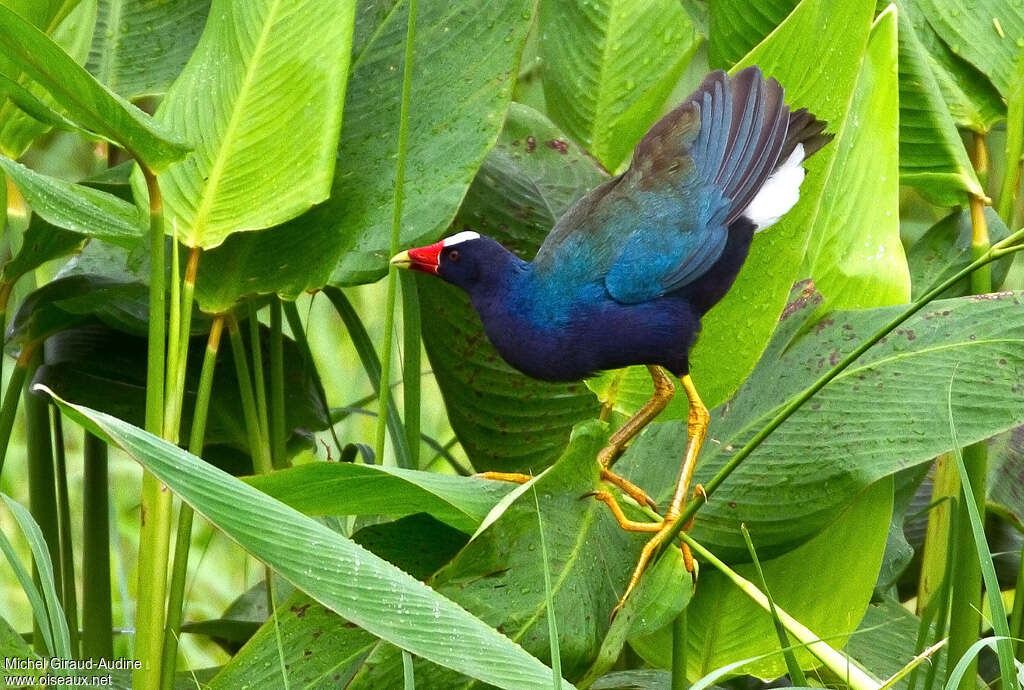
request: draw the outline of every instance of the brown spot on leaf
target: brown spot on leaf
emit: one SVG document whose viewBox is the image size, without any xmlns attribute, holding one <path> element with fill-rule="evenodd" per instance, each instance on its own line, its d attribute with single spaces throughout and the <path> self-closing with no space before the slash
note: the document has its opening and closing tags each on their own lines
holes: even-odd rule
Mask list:
<svg viewBox="0 0 1024 690">
<path fill-rule="evenodd" d="M 565 155 L 568 151 L 568 147 L 567 142 L 557 139 L 553 139 L 546 142 L 546 145 L 550 148 L 557 151 L 561 154 Z"/>
<path fill-rule="evenodd" d="M 305 615 L 307 611 L 311 604 L 305 604 L 303 605 L 294 605 L 290 607 L 290 611 L 296 614 L 296 617 L 301 618 Z"/>
<path fill-rule="evenodd" d="M 532 153 L 536 148 L 536 138 L 531 135 L 526 138 L 526 144 L 525 151 L 528 153 Z"/>
</svg>

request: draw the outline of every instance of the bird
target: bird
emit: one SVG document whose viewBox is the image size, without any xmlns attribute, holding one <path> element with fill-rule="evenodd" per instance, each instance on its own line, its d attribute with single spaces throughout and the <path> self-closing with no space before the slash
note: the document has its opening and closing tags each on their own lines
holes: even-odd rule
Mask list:
<svg viewBox="0 0 1024 690">
<path fill-rule="evenodd" d="M 637 144 L 628 168 L 585 194 L 559 218 L 530 262 L 518 257 L 494 239 L 466 229 L 432 244 L 399 252 L 390 264 L 434 275 L 466 291 L 488 337 L 502 358 L 525 375 L 545 381 L 578 381 L 602 371 L 646 364 L 654 385 L 653 397 L 612 435 L 598 457 L 602 479 L 656 512 L 659 507 L 641 488 L 612 471 L 612 465 L 641 430 L 667 406 L 679 381 L 688 399 L 687 444 L 673 496 L 659 523 L 630 520 L 608 490 L 587 494 L 607 504 L 622 529 L 649 534 L 629 582 L 612 615 L 620 609 L 682 513 L 710 417 L 690 375 L 689 354 L 700 332 L 702 317 L 727 294 L 746 258 L 755 234 L 771 226 L 795 206 L 805 174 L 803 162 L 831 141 L 824 122 L 805 109 L 790 110 L 781 84 L 752 65 L 731 76 L 722 70 L 709 73 L 694 92 L 650 128 Z M 507 473 L 483 473 L 492 478 L 526 482 L 529 476 Z M 695 578 L 692 559 L 684 547 L 687 568 Z"/>
</svg>

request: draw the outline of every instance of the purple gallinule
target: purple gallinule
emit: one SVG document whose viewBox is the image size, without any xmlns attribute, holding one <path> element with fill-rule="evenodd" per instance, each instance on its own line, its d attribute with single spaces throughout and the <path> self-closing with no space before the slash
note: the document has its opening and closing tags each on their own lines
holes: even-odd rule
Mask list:
<svg viewBox="0 0 1024 690">
<path fill-rule="evenodd" d="M 629 442 L 665 407 L 675 391 L 671 375 L 679 379 L 689 400 L 688 442 L 674 494 L 660 523 L 627 519 L 613 495 L 603 490 L 591 494 L 608 505 L 624 530 L 652 533 L 619 605 L 623 603 L 683 509 L 710 417 L 689 375 L 688 354 L 698 335 L 702 316 L 728 292 L 744 262 L 755 232 L 770 226 L 795 205 L 804 176 L 803 161 L 831 140 L 823 123 L 804 109 L 789 111 L 779 82 L 764 78 L 757 67 L 747 67 L 732 77 L 721 71 L 712 72 L 686 100 L 655 124 L 637 145 L 629 169 L 585 194 L 558 220 L 531 262 L 522 260 L 490 238 L 468 230 L 431 245 L 402 252 L 392 259 L 393 265 L 435 274 L 466 291 L 493 345 L 507 362 L 528 376 L 550 381 L 574 381 L 603 370 L 646 364 L 654 383 L 653 397 L 615 433 L 599 455 L 603 478 L 643 504 L 658 507 L 640 488 L 610 470 Z M 523 481 L 528 476 L 491 473 L 492 477 Z"/>
</svg>

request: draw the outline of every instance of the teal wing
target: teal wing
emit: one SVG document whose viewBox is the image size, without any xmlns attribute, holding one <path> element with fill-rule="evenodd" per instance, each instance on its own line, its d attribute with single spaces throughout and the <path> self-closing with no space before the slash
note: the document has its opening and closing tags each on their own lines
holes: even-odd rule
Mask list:
<svg viewBox="0 0 1024 690">
<path fill-rule="evenodd" d="M 628 171 L 589 192 L 560 219 L 533 260 L 539 271 L 558 271 L 565 282 L 602 279 L 609 295 L 621 303 L 639 303 L 676 290 L 703 276 L 720 256 L 728 238 L 728 226 L 740 216 L 772 174 L 786 150 L 790 113 L 784 103 L 782 87 L 773 79 L 764 79 L 757 67 L 747 68 L 731 78 L 721 71 L 710 74 L 688 99 L 653 126 L 638 144 Z"/>
</svg>

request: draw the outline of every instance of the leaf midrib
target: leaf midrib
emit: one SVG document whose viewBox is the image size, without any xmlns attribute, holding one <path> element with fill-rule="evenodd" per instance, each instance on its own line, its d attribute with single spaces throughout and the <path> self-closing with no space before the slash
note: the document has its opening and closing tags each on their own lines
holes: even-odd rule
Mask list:
<svg viewBox="0 0 1024 690">
<path fill-rule="evenodd" d="M 244 110 L 243 105 L 247 100 L 266 47 L 271 27 L 275 24 L 277 15 L 281 6 L 281 0 L 272 0 L 272 5 L 268 8 L 264 23 L 253 49 L 244 73 L 241 85 L 232 112 L 209 173 L 206 184 L 202 188 L 191 230 L 190 244 L 195 244 L 203 235 L 208 221 L 207 217 L 216 197 L 216 192 L 228 160 L 228 152 L 234 139 Z"/>
</svg>

